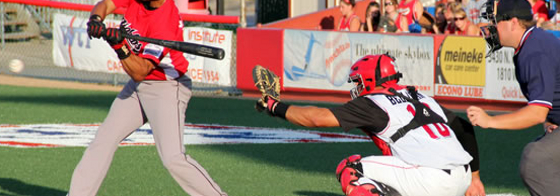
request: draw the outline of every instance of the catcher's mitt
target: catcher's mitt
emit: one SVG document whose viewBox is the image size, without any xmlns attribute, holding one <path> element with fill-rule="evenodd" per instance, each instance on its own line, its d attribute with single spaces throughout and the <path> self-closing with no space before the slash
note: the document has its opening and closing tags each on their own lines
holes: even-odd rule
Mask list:
<svg viewBox="0 0 560 196">
<path fill-rule="evenodd" d="M 270 70 L 258 65 L 253 68 L 253 78 L 255 85 L 261 92 L 262 96 L 257 102 L 257 110 L 261 111 L 265 108 L 267 108 L 267 100 L 270 98 L 277 100 L 275 101 L 280 101 L 280 84 L 279 77 Z"/>
</svg>

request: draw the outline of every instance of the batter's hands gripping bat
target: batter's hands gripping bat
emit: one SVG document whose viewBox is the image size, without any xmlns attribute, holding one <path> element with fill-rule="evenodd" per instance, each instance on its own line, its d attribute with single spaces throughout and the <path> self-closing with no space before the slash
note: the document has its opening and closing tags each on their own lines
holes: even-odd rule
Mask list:
<svg viewBox="0 0 560 196">
<path fill-rule="evenodd" d="M 221 60 L 224 58 L 225 54 L 224 50 L 220 48 L 214 47 L 198 44 L 184 42 L 164 40 L 144 37 L 139 36 L 135 35 L 131 35 L 123 32 L 122 36 L 126 38 L 150 43 L 155 44 L 166 47 L 170 49 L 199 56 L 211 58 Z"/>
<path fill-rule="evenodd" d="M 276 101 L 280 101 L 280 84 L 279 77 L 270 70 L 258 65 L 253 68 L 253 78 L 256 88 L 262 93 L 262 97 L 257 101 L 256 106 L 257 111 L 261 112 L 263 110 L 267 108 L 268 99 L 273 99 Z"/>
</svg>

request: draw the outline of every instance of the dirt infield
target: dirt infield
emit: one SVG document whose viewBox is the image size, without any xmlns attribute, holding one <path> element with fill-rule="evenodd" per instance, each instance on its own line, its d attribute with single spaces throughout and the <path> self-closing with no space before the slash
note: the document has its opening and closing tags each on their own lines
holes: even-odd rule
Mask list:
<svg viewBox="0 0 560 196">
<path fill-rule="evenodd" d="M 0 74 L 0 85 L 24 86 L 31 87 L 42 87 L 51 88 L 74 89 L 87 90 L 108 91 L 119 92 L 122 88 L 122 86 L 116 86 L 104 84 L 94 84 L 75 82 L 66 81 L 50 80 L 33 78 L 25 77 L 18 77 L 4 74 Z"/>
</svg>

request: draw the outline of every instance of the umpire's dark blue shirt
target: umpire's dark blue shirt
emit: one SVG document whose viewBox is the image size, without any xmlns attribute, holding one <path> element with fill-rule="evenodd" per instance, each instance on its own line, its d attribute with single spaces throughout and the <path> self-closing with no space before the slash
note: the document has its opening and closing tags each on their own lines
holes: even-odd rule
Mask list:
<svg viewBox="0 0 560 196">
<path fill-rule="evenodd" d="M 560 40 L 553 35 L 539 28 L 532 27 L 527 29 L 521 40 L 519 46 L 515 52 L 514 60 L 516 76 L 522 91 L 527 99 L 529 105 L 538 105 L 551 109 L 548 114 L 547 120 L 560 125 Z"/>
</svg>

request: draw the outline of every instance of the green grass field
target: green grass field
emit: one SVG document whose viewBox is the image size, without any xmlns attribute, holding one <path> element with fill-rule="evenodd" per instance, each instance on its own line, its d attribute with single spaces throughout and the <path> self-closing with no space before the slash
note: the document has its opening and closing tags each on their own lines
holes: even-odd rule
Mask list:
<svg viewBox="0 0 560 196">
<path fill-rule="evenodd" d="M 372 155 L 380 153 L 372 142 L 360 143 L 252 144 L 218 145 L 186 145 L 187 152 L 206 168 L 211 175 L 229 195 L 236 196 L 294 195 L 309 196 L 341 196 L 340 187 L 334 176 L 334 171 L 340 160 L 352 154 Z M 78 123 L 99 123 L 103 121 L 116 92 L 105 92 L 6 86 L 0 85 L 0 124 Z M 62 196 L 66 194 L 72 173 L 85 148 L 79 147 L 49 148 L 24 148 L 0 147 L 0 196 L 24 195 L 29 196 Z M 186 195 L 162 166 L 154 146 L 142 146 L 138 147 L 122 147 L 117 150 L 113 163 L 98 195 L 103 196 L 163 196 Z M 518 162 L 523 146 L 542 133 L 540 127 L 519 131 L 486 130 L 476 129 L 481 157 L 481 174 L 487 193 L 512 193 L 516 195 L 528 195 L 519 177 Z M 262 127 L 282 127 L 296 129 L 303 128 L 257 112 L 253 108 L 254 100 L 247 99 L 194 97 L 191 101 L 187 113 L 187 123 L 197 123 Z M 329 128 L 315 130 L 338 132 L 341 129 Z M 317 104 L 321 106 L 336 106 L 327 104 Z M 360 133 L 356 129 L 352 133 Z"/>
</svg>

